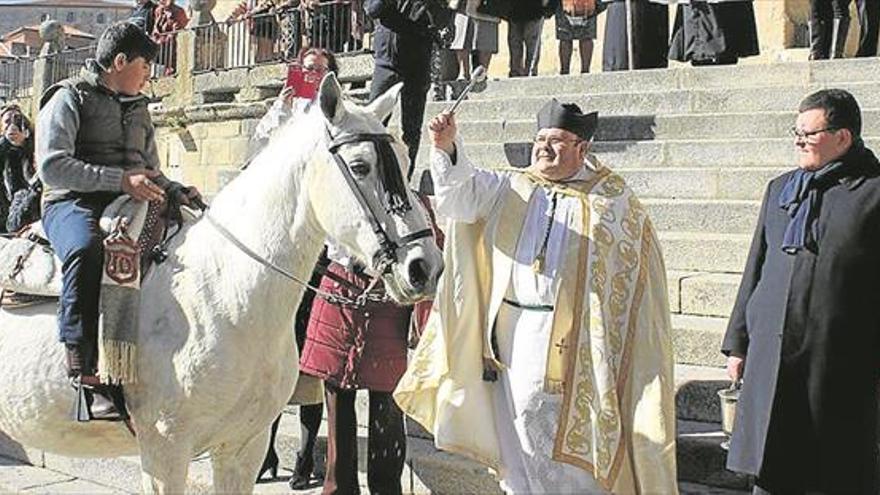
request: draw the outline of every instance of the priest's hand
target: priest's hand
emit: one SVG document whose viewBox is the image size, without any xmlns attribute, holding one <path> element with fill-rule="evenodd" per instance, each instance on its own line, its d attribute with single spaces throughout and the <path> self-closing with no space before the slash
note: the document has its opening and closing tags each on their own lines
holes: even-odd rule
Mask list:
<svg viewBox="0 0 880 495">
<path fill-rule="evenodd" d="M 736 382 L 742 378 L 745 359 L 734 356 L 729 356 L 727 359 L 727 371 L 728 375 L 732 382 Z"/>
<path fill-rule="evenodd" d="M 453 156 L 455 149 L 455 141 L 457 130 L 454 114 L 446 112 L 442 112 L 431 120 L 428 125 L 431 141 L 433 146 L 447 153 L 448 155 Z"/>
</svg>

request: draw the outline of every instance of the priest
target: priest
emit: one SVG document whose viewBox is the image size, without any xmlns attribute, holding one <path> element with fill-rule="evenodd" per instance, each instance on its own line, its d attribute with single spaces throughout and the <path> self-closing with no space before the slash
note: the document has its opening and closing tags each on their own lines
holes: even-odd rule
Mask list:
<svg viewBox="0 0 880 495">
<path fill-rule="evenodd" d="M 462 454 L 493 468 L 506 493 L 676 493 L 673 357 L 665 273 L 657 236 L 643 206 L 621 178 L 588 154 L 598 114 L 583 114 L 577 105 L 550 101 L 540 110 L 529 168 L 478 170 L 467 158 L 452 114 L 441 114 L 430 121 L 431 159 L 438 216 L 446 221 L 445 269 L 427 327 L 394 396 L 401 408 L 433 433 L 438 448 Z"/>
</svg>

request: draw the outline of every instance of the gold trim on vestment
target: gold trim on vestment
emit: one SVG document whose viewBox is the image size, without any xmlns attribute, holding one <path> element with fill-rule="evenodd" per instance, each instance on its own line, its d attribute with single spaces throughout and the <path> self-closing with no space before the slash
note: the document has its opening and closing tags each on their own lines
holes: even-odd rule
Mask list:
<svg viewBox="0 0 880 495">
<path fill-rule="evenodd" d="M 626 390 L 638 310 L 645 284 L 649 243 L 645 243 L 644 211 L 634 196 L 628 193 L 620 176 L 610 175 L 599 187 L 590 204 L 594 215 L 598 215 L 593 226 L 585 229 L 592 238 L 592 252 L 590 268 L 591 292 L 587 302 L 581 299 L 581 304 L 591 304 L 587 322 L 581 321 L 582 332 L 573 340 L 578 350 L 568 365 L 565 390 L 554 449 L 554 459 L 587 469 L 605 489 L 611 490 L 622 466 L 626 434 L 622 420 L 623 396 Z M 607 201 L 629 195 L 625 208 L 608 206 Z M 604 375 L 605 388 L 593 381 Z M 604 363 L 604 367 L 596 368 L 598 362 Z"/>
</svg>

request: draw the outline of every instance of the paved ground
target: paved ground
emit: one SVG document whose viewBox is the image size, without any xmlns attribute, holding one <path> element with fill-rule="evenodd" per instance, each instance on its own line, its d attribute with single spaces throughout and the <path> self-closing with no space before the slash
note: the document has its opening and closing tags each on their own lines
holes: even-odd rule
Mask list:
<svg viewBox="0 0 880 495">
<path fill-rule="evenodd" d="M 89 494 L 120 494 L 139 493 L 139 487 L 134 486 L 129 490 L 122 490 L 90 480 L 75 477 L 47 469 L 29 465 L 16 460 L 0 456 L 0 494 L 9 494 L 18 493 L 31 495 L 42 494 Z M 292 492 L 288 486 L 288 482 L 291 471 L 283 465 L 279 471 L 277 480 L 263 481 L 256 486 L 255 493 L 260 494 L 266 494 L 295 493 L 305 495 L 317 495 L 321 493 L 320 480 L 314 480 L 312 487 L 307 490 L 296 492 Z M 369 493 L 365 479 L 362 479 L 362 493 Z"/>
</svg>

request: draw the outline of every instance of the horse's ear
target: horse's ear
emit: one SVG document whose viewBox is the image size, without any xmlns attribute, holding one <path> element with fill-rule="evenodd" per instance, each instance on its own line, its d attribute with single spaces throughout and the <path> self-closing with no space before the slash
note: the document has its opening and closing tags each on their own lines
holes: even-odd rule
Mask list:
<svg viewBox="0 0 880 495">
<path fill-rule="evenodd" d="M 396 84 L 374 100 L 366 107 L 366 111 L 374 115 L 379 120 L 384 122 L 386 118 L 390 116 L 396 105 L 398 98 L 403 87 L 403 83 L 401 82 Z"/>
<path fill-rule="evenodd" d="M 322 80 L 318 97 L 321 109 L 326 119 L 331 123 L 335 125 L 341 122 L 345 114 L 345 109 L 343 104 L 342 89 L 333 73 L 328 73 Z"/>
</svg>

